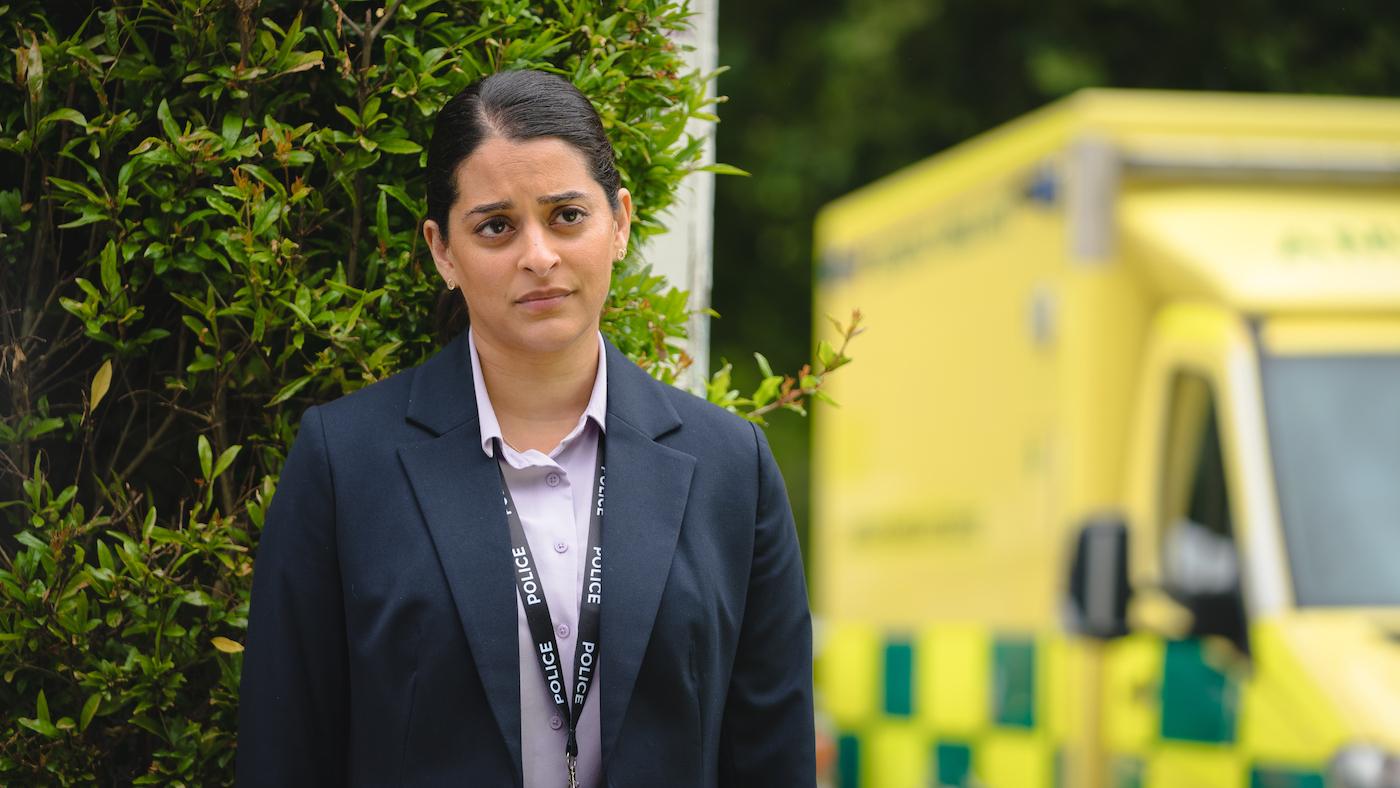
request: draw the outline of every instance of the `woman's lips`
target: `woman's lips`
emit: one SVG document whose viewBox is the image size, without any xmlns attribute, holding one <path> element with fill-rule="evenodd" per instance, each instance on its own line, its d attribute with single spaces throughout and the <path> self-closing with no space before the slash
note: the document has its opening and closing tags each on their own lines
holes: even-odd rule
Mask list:
<svg viewBox="0 0 1400 788">
<path fill-rule="evenodd" d="M 572 291 L 561 289 L 552 289 L 540 291 L 533 291 L 517 299 L 516 304 L 532 312 L 548 311 L 560 305 L 567 297 L 571 295 Z"/>
</svg>

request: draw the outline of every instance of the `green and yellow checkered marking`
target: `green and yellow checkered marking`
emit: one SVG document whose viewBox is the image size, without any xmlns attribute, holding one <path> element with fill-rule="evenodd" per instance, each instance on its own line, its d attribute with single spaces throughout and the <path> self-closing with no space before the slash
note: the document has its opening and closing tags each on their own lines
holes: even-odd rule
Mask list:
<svg viewBox="0 0 1400 788">
<path fill-rule="evenodd" d="M 913 632 L 884 633 L 862 625 L 843 625 L 830 632 L 816 668 L 822 704 L 839 731 L 837 776 L 839 788 L 909 788 L 981 786 L 992 788 L 1059 788 L 1066 785 L 1065 756 L 1071 716 L 1097 712 L 1072 706 L 1084 691 L 1072 682 L 1069 640 L 1054 634 L 998 633 L 973 625 L 939 625 Z M 1239 686 L 1208 663 L 1196 641 L 1168 642 L 1137 636 L 1115 642 L 1114 666 L 1103 675 L 1105 746 L 1109 754 L 1106 777 L 1111 788 L 1174 788 L 1187 775 L 1193 784 L 1240 788 L 1324 788 L 1318 771 L 1294 764 L 1280 764 L 1243 752 L 1237 729 Z M 1145 705 L 1131 693 L 1155 685 L 1157 702 Z"/>
<path fill-rule="evenodd" d="M 974 774 L 982 783 L 1048 787 L 1056 784 L 1057 748 L 1048 735 L 1041 708 L 1046 702 L 1041 643 L 1027 635 L 992 636 L 980 627 L 955 625 L 890 635 L 859 626 L 846 626 L 833 633 L 817 666 L 824 707 L 839 728 L 837 775 L 842 788 L 891 788 L 970 785 Z"/>
</svg>

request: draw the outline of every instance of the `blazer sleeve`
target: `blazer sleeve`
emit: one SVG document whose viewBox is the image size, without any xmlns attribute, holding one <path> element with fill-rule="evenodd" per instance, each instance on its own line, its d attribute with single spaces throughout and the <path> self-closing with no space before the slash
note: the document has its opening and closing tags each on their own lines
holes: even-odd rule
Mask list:
<svg viewBox="0 0 1400 788">
<path fill-rule="evenodd" d="M 762 431 L 756 428 L 758 489 L 754 543 L 744 615 L 722 723 L 720 747 L 720 784 L 726 786 L 813 786 L 815 782 L 815 745 L 812 668 L 812 629 L 801 556 L 792 514 L 781 475 Z"/>
<path fill-rule="evenodd" d="M 348 703 L 346 634 L 336 539 L 334 492 L 323 422 L 318 408 L 307 409 L 279 481 L 257 549 L 247 639 L 241 676 L 237 765 L 238 786 L 345 786 Z"/>
</svg>

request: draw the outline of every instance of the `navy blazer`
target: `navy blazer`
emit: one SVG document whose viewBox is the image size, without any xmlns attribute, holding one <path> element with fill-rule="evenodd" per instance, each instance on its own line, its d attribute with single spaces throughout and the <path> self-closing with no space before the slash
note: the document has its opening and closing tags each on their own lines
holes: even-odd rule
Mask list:
<svg viewBox="0 0 1400 788">
<path fill-rule="evenodd" d="M 242 786 L 522 786 L 516 596 L 497 470 L 481 449 L 468 343 L 462 335 L 423 365 L 306 412 L 269 511 L 257 556 L 241 689 L 237 773 Z M 799 549 L 785 488 L 762 431 L 682 390 L 656 382 L 608 342 L 606 569 L 598 681 L 604 781 L 615 788 L 690 786 L 812 786 L 815 782 L 810 617 Z"/>
</svg>

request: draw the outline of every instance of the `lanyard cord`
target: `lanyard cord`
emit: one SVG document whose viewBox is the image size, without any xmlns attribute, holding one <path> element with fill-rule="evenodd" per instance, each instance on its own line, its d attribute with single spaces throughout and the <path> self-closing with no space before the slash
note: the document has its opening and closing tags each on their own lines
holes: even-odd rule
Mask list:
<svg viewBox="0 0 1400 788">
<path fill-rule="evenodd" d="M 552 619 L 520 516 L 515 506 L 500 463 L 504 457 L 500 439 L 493 439 L 505 511 L 511 534 L 511 555 L 518 593 L 524 609 L 536 656 L 547 689 L 564 719 L 568 721 L 566 759 L 571 785 L 575 785 L 574 771 L 577 754 L 577 727 L 594 681 L 598 657 L 600 609 L 602 585 L 602 553 L 601 536 L 605 486 L 604 439 L 601 431 L 598 438 L 595 489 L 586 551 L 587 569 L 580 607 L 574 665 L 574 684 L 571 703 L 562 672 Z"/>
</svg>

